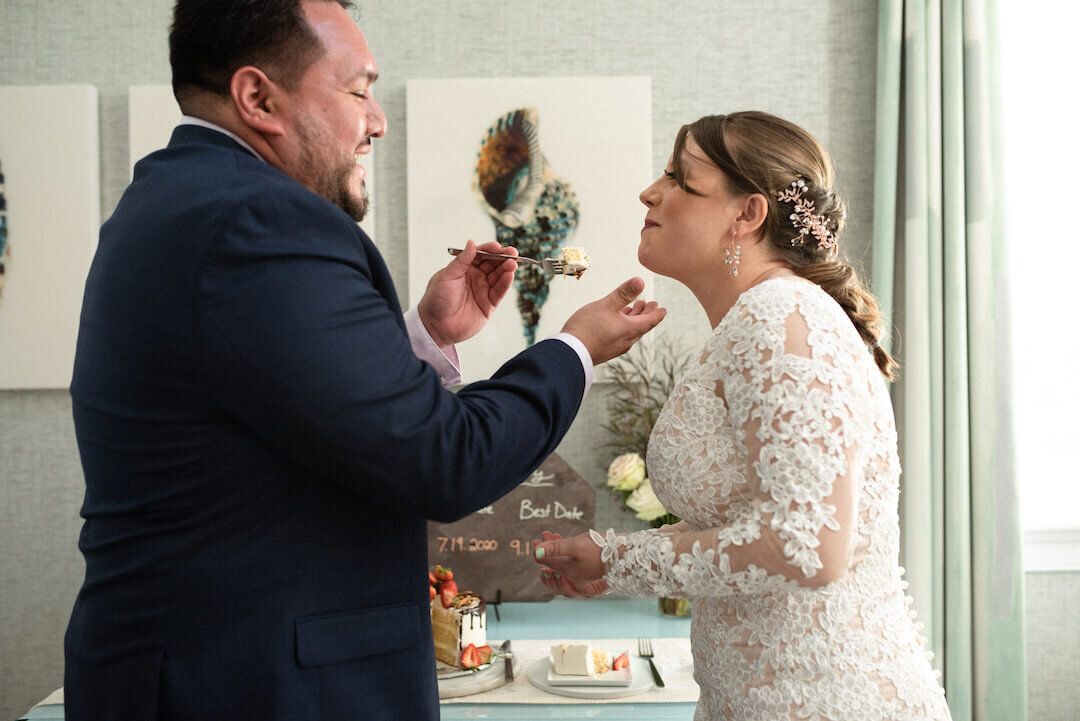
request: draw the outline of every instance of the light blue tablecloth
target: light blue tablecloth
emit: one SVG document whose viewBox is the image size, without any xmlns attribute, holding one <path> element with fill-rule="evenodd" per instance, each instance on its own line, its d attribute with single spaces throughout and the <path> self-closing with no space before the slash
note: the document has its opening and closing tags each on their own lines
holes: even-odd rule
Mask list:
<svg viewBox="0 0 1080 721">
<path fill-rule="evenodd" d="M 500 605 L 498 619 L 489 606 L 488 613 L 488 634 L 490 638 L 531 640 L 555 637 L 573 639 L 632 638 L 646 636 L 657 638 L 689 637 L 690 618 L 677 618 L 661 615 L 656 599 L 611 598 L 589 600 L 556 599 L 546 603 L 505 603 Z M 445 721 L 460 719 L 485 719 L 489 721 L 534 721 L 544 719 L 605 719 L 665 721 L 671 720 L 690 721 L 693 717 L 695 703 L 638 703 L 597 703 L 538 705 L 482 704 L 482 693 L 476 703 L 444 704 L 441 709 L 441 718 Z"/>
<path fill-rule="evenodd" d="M 489 607 L 489 638 L 535 640 L 553 637 L 583 639 L 624 638 L 645 636 L 664 638 L 689 636 L 689 619 L 662 616 L 655 599 L 606 598 L 586 601 L 558 599 L 545 603 L 502 603 L 497 616 Z M 458 719 L 486 719 L 490 721 L 534 721 L 544 719 L 605 719 L 666 721 L 671 720 L 688 721 L 693 718 L 694 703 L 659 704 L 610 703 L 606 704 L 588 703 L 565 705 L 541 705 L 483 704 L 479 694 L 478 702 L 442 705 L 441 714 L 443 721 Z M 19 721 L 64 721 L 63 705 L 37 707 Z"/>
<path fill-rule="evenodd" d="M 48 705 L 46 706 L 40 706 L 33 709 L 26 715 L 21 717 L 18 721 L 64 721 L 64 707 L 61 705 Z"/>
<path fill-rule="evenodd" d="M 489 625 L 488 635 L 492 638 L 531 639 L 544 639 L 556 636 L 576 639 L 642 637 L 689 637 L 690 619 L 667 616 L 660 613 L 657 599 L 637 599 L 606 597 L 592 600 L 573 600 L 562 598 L 542 603 L 504 603 L 500 605 L 497 617 L 489 605 L 488 615 Z"/>
</svg>

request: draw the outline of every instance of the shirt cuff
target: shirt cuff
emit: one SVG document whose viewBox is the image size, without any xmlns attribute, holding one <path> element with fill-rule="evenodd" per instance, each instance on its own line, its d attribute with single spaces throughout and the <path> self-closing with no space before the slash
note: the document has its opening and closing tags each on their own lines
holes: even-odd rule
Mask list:
<svg viewBox="0 0 1080 721">
<path fill-rule="evenodd" d="M 442 385 L 448 388 L 461 382 L 460 361 L 454 344 L 441 348 L 434 342 L 419 316 L 415 307 L 403 313 L 407 332 L 413 352 L 421 360 L 430 364 L 439 375 Z"/>
<path fill-rule="evenodd" d="M 586 396 L 590 389 L 593 381 L 594 373 L 594 369 L 592 359 L 590 353 L 581 341 L 571 334 L 563 332 L 560 332 L 550 336 L 550 339 L 562 341 L 571 347 L 577 354 L 582 364 L 585 377 L 585 384 L 582 399 Z"/>
</svg>

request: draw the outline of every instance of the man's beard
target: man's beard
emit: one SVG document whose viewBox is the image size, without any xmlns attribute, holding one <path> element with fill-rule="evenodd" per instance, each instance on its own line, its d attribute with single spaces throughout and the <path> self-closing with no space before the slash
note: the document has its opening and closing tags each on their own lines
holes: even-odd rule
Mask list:
<svg viewBox="0 0 1080 721">
<path fill-rule="evenodd" d="M 322 132 L 311 133 L 301 124 L 298 133 L 302 142 L 301 169 L 304 176 L 308 178 L 314 192 L 330 201 L 349 215 L 356 222 L 362 221 L 366 214 L 369 206 L 369 197 L 366 184 L 362 184 L 359 196 L 350 192 L 350 178 L 356 162 L 350 157 L 345 161 L 334 164 L 327 158 L 316 157 L 316 148 L 329 147 L 331 143 L 320 143 L 326 137 Z"/>
<path fill-rule="evenodd" d="M 348 179 L 347 176 L 339 181 L 340 198 L 332 200 L 332 202 L 346 212 L 354 221 L 358 222 L 362 221 L 366 214 L 369 206 L 369 196 L 366 184 L 362 184 L 359 198 L 348 192 Z"/>
</svg>

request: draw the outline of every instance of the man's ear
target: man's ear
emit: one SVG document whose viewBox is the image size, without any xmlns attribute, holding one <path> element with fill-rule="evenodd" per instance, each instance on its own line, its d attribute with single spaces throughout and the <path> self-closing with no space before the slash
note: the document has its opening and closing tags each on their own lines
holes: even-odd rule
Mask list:
<svg viewBox="0 0 1080 721">
<path fill-rule="evenodd" d="M 230 88 L 230 95 L 240 119 L 247 125 L 264 136 L 279 136 L 285 134 L 284 119 L 281 114 L 281 97 L 282 89 L 261 70 L 253 66 L 244 66 L 235 71 L 231 79 Z"/>
<path fill-rule="evenodd" d="M 767 216 L 768 208 L 768 203 L 765 197 L 759 193 L 753 193 L 742 198 L 742 206 L 736 220 L 740 227 L 740 236 L 749 236 L 757 232 L 763 225 Z"/>
</svg>

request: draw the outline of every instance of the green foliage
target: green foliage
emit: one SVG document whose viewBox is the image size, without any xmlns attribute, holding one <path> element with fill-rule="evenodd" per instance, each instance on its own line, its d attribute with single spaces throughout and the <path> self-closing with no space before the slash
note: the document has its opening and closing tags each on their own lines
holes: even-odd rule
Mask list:
<svg viewBox="0 0 1080 721">
<path fill-rule="evenodd" d="M 647 461 L 647 446 L 652 429 L 668 397 L 689 366 L 691 356 L 661 336 L 647 344 L 640 342 L 624 355 L 608 363 L 607 368 L 609 377 L 615 388 L 608 401 L 608 422 L 602 425 L 613 437 L 604 447 L 616 456 L 634 451 Z"/>
</svg>

